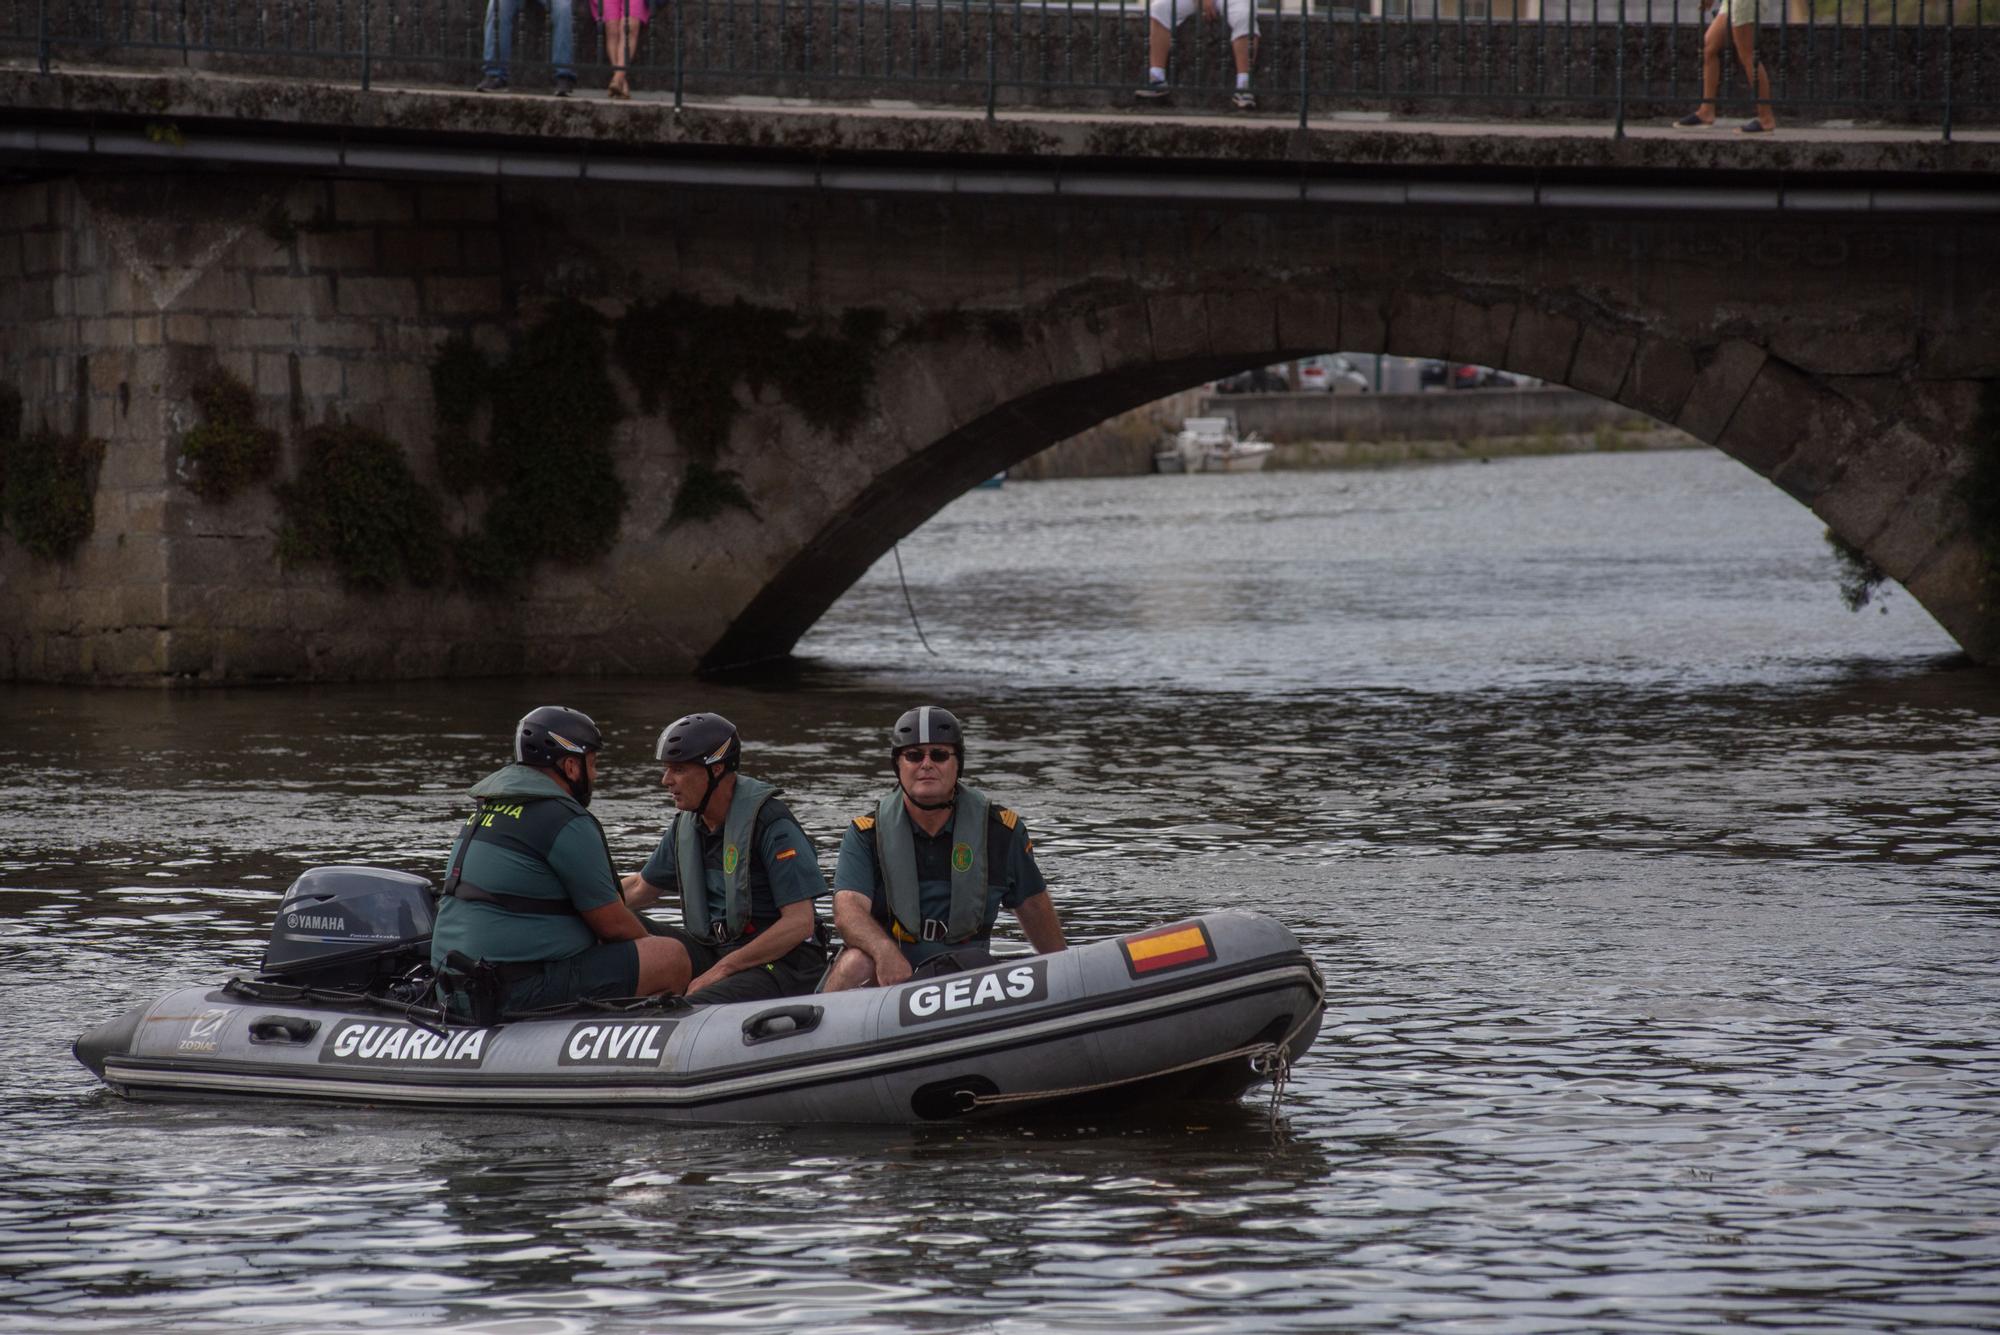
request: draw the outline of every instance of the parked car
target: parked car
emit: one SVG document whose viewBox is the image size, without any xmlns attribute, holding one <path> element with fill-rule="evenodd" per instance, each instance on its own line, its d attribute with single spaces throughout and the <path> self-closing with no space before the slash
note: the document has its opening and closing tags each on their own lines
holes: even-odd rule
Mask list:
<svg viewBox="0 0 2000 1335">
<path fill-rule="evenodd" d="M 1281 367 L 1260 367 L 1234 374 L 1216 382 L 1216 393 L 1224 394 L 1284 392 L 1290 389 L 1290 385 Z"/>
<path fill-rule="evenodd" d="M 1440 389 L 1449 388 L 1452 383 L 1452 369 L 1447 363 L 1437 360 L 1426 360 L 1421 363 L 1419 371 L 1419 390 Z"/>
<path fill-rule="evenodd" d="M 1303 359 L 1298 363 L 1299 379 L 1298 388 L 1303 391 L 1339 392 L 1364 392 L 1371 388 L 1369 378 L 1346 357 L 1338 354 L 1330 354 Z"/>
<path fill-rule="evenodd" d="M 1488 389 L 1519 388 L 1530 383 L 1528 378 L 1504 370 L 1468 364 L 1454 364 L 1451 369 L 1449 384 L 1454 388 L 1465 389 Z"/>
</svg>

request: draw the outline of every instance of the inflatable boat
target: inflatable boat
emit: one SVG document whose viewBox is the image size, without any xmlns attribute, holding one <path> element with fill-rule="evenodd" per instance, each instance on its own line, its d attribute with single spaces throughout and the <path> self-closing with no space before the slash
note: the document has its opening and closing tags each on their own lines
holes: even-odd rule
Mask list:
<svg viewBox="0 0 2000 1335">
<path fill-rule="evenodd" d="M 1318 971 L 1283 925 L 1251 912 L 1221 911 L 1092 944 L 881 988 L 705 1007 L 673 998 L 590 1004 L 473 1026 L 437 1008 L 425 962 L 432 901 L 424 879 L 374 868 L 318 868 L 303 875 L 283 900 L 259 976 L 179 989 L 83 1034 L 74 1054 L 115 1092 L 132 1097 L 267 1097 L 432 1108 L 467 1106 L 642 1116 L 687 1123 L 916 1123 L 1075 1111 L 1098 1116 L 1156 1112 L 1163 1103 L 1233 1101 L 1258 1084 L 1281 1081 L 1318 1033 L 1325 994 Z"/>
</svg>

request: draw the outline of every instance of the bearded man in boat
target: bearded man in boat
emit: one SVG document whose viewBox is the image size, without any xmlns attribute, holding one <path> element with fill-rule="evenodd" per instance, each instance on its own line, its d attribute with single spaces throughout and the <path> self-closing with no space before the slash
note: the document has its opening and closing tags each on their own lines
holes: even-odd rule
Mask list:
<svg viewBox="0 0 2000 1335">
<path fill-rule="evenodd" d="M 470 789 L 477 806 L 461 827 L 450 858 L 432 936 L 432 965 L 440 974 L 453 1009 L 490 1023 L 503 1012 L 541 1009 L 587 998 L 620 998 L 660 993 L 672 986 L 674 958 L 669 943 L 654 937 L 623 901 L 603 830 L 589 811 L 602 735 L 589 716 L 563 706 L 542 706 L 522 717 L 513 734 L 513 761 Z"/>
<path fill-rule="evenodd" d="M 661 732 L 655 754 L 665 767 L 661 780 L 678 809 L 645 868 L 622 879 L 624 902 L 633 910 L 655 903 L 666 889 L 681 891 L 684 928 L 652 927 L 673 953 L 674 989 L 703 1004 L 766 999 L 812 992 L 826 970 L 826 945 L 814 902 L 827 892 L 813 846 L 774 786 L 740 773 L 742 746 L 736 727 L 717 713 L 694 713 L 677 720 Z"/>
<path fill-rule="evenodd" d="M 1051 953 L 1067 948 L 1061 925 L 1032 852 L 1032 841 L 1021 818 L 961 782 L 965 753 L 961 727 L 953 715 L 940 707 L 922 706 L 903 713 L 891 733 L 891 757 L 898 784 L 871 813 L 854 818 L 844 834 L 834 877 L 834 917 L 846 946 L 829 971 L 823 991 L 900 983 L 917 974 L 978 967 L 995 962 L 989 952 L 991 931 L 1001 908 L 1010 909 L 1036 952 Z"/>
</svg>

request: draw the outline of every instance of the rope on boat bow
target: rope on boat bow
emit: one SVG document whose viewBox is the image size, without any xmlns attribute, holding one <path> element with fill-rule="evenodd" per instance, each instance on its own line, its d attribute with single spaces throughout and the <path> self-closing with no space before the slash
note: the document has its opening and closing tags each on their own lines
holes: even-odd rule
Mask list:
<svg viewBox="0 0 2000 1335">
<path fill-rule="evenodd" d="M 892 545 L 900 584 L 913 627 L 926 651 L 936 657 L 936 651 L 929 644 L 921 628 L 906 581 L 900 556 L 900 544 Z"/>
<path fill-rule="evenodd" d="M 1161 1070 L 1134 1076 L 1059 1089 L 986 1094 L 969 1091 L 958 1091 L 967 1113 L 982 1107 L 1041 1101 L 1091 1093 L 1239 1059 L 1246 1058 L 1254 1074 L 1271 1079 L 1270 1114 L 1277 1118 L 1291 1070 L 1289 1048 L 1293 1039 L 1324 1010 L 1325 987 L 1317 968 L 1308 961 L 1314 1000 L 1294 1026 L 1278 1041 L 1254 1043 Z"/>
</svg>

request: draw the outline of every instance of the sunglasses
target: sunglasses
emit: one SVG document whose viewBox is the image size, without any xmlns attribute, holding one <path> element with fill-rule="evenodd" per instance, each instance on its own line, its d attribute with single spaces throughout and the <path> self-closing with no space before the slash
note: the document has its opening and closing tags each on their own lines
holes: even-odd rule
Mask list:
<svg viewBox="0 0 2000 1335">
<path fill-rule="evenodd" d="M 927 757 L 935 764 L 942 765 L 956 756 L 952 749 L 944 747 L 929 747 L 913 746 L 897 752 L 897 758 L 905 763 L 918 764 Z"/>
</svg>

